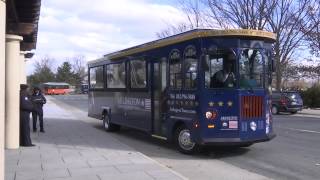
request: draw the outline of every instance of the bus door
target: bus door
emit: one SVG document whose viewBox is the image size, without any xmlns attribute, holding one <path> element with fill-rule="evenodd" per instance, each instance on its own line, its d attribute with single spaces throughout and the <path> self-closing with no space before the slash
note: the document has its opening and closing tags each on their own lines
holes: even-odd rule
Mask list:
<svg viewBox="0 0 320 180">
<path fill-rule="evenodd" d="M 165 90 L 167 89 L 167 62 L 166 58 L 163 58 L 158 61 L 153 63 L 152 82 L 152 92 L 153 112 L 152 133 L 159 136 L 164 136 L 166 131 L 165 127 L 166 107 L 167 106 L 166 101 L 166 94 Z"/>
<path fill-rule="evenodd" d="M 203 114 L 206 114 L 206 119 L 213 119 L 216 121 L 206 121 L 205 126 L 208 126 L 208 128 L 212 128 L 204 133 L 204 136 L 212 136 L 213 133 L 216 138 L 234 137 L 238 137 L 238 128 L 239 124 L 238 109 L 238 94 L 236 88 L 236 55 L 233 50 L 229 49 L 217 49 L 209 55 L 205 55 L 203 71 L 205 74 L 205 83 L 206 91 L 201 94 L 203 101 L 201 104 L 201 109 Z"/>
</svg>

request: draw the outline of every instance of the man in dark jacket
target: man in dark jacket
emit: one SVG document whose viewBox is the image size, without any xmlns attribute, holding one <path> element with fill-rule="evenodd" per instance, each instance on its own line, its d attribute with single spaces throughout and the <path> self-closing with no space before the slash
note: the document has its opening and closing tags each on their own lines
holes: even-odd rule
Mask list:
<svg viewBox="0 0 320 180">
<path fill-rule="evenodd" d="M 25 84 L 21 84 L 20 87 L 20 145 L 23 146 L 35 146 L 32 142 L 30 136 L 30 111 L 31 113 L 34 109 L 33 103 L 32 102 L 29 97 L 28 90 L 27 92 L 28 87 L 29 86 Z"/>
<path fill-rule="evenodd" d="M 35 107 L 35 111 L 33 113 L 32 111 L 33 125 L 33 131 L 36 132 L 37 130 L 37 120 L 39 116 L 40 132 L 44 133 L 43 120 L 43 104 L 47 103 L 46 102 L 46 99 L 41 92 L 40 88 L 36 87 L 33 89 L 33 93 L 31 98 L 33 103 Z"/>
</svg>

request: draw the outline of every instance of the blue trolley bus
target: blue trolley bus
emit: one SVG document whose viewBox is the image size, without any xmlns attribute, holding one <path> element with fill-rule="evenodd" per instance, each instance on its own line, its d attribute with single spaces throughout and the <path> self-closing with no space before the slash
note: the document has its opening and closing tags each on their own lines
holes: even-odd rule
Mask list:
<svg viewBox="0 0 320 180">
<path fill-rule="evenodd" d="M 224 145 L 249 146 L 254 143 L 268 141 L 275 137 L 272 126 L 271 99 L 270 97 L 273 67 L 272 50 L 272 44 L 275 40 L 275 34 L 268 32 L 256 30 L 225 30 L 197 29 L 109 54 L 100 59 L 88 62 L 89 74 L 89 95 L 88 116 L 103 120 L 103 125 L 106 131 L 118 131 L 121 125 L 145 131 L 154 137 L 174 142 L 181 153 L 192 153 L 198 150 L 203 145 Z"/>
</svg>

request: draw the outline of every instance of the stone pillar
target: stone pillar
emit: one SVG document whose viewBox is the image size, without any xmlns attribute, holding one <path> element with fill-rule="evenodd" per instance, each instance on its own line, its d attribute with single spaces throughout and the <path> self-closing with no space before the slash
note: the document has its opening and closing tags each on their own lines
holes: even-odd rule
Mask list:
<svg viewBox="0 0 320 180">
<path fill-rule="evenodd" d="M 0 180 L 4 180 L 4 149 L 5 131 L 4 133 L 5 119 L 5 41 L 6 11 L 6 5 L 5 0 L 0 0 Z"/>
<path fill-rule="evenodd" d="M 21 36 L 13 35 L 6 35 L 6 64 L 5 69 L 6 67 L 5 96 L 6 109 L 5 118 L 5 147 L 8 149 L 15 149 L 19 148 L 19 118 L 20 112 L 19 108 L 20 102 L 19 103 L 20 97 L 19 99 L 20 81 L 21 83 L 20 76 L 20 65 L 21 61 L 20 54 L 20 42 L 23 38 Z"/>
<path fill-rule="evenodd" d="M 26 69 L 26 63 L 25 52 L 20 52 L 20 69 L 21 67 L 20 72 L 20 84 L 27 84 Z"/>
</svg>

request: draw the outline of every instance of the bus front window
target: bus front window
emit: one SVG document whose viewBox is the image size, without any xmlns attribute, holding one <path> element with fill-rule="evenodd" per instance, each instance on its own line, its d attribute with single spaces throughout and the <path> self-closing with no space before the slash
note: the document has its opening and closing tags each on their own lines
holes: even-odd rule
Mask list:
<svg viewBox="0 0 320 180">
<path fill-rule="evenodd" d="M 263 86 L 263 78 L 264 74 L 263 69 L 263 64 L 264 66 L 262 55 L 260 51 L 256 49 L 243 49 L 240 55 L 239 63 L 240 83 L 240 88 L 262 88 Z"/>
<path fill-rule="evenodd" d="M 231 50 L 230 49 L 226 50 L 222 49 L 219 49 L 209 55 L 206 59 L 206 64 L 207 68 L 205 68 L 205 84 L 207 88 L 231 88 L 235 87 L 236 83 L 235 69 L 236 59 L 235 53 Z"/>
</svg>

